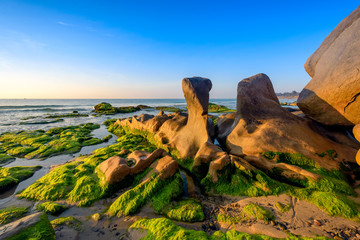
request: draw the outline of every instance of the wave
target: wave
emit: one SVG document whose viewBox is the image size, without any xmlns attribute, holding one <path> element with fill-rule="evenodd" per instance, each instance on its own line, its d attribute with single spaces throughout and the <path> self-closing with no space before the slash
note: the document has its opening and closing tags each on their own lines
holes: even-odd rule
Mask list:
<svg viewBox="0 0 360 240">
<path fill-rule="evenodd" d="M 8 105 L 6 106 L 0 106 L 0 109 L 4 109 L 8 110 L 13 109 L 20 109 L 37 108 L 46 108 L 61 107 L 65 107 L 70 105 Z"/>
<path fill-rule="evenodd" d="M 38 108 L 16 109 L 1 109 L 0 107 L 0 113 L 18 112 L 63 112 L 80 111 L 89 111 L 92 109 L 86 108 L 53 108 L 47 107 L 49 108 Z"/>
</svg>

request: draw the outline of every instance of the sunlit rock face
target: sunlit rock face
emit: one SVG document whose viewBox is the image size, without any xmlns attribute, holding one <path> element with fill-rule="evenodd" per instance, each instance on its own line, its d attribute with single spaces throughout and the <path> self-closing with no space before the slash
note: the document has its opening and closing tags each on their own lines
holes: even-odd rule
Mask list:
<svg viewBox="0 0 360 240">
<path fill-rule="evenodd" d="M 250 155 L 256 155 L 268 151 L 274 151 L 294 153 L 300 153 L 314 160 L 322 166 L 326 168 L 338 168 L 339 163 L 343 160 L 354 161 L 356 152 L 355 148 L 351 146 L 351 140 L 345 139 L 340 143 L 328 138 L 329 133 L 311 120 L 298 117 L 288 111 L 280 105 L 275 93 L 271 82 L 267 75 L 263 74 L 259 74 L 240 81 L 238 85 L 237 104 L 237 110 L 234 122 L 230 128 L 224 131 L 222 137 L 230 154 L 241 156 Z M 321 153 L 328 150 L 335 150 L 338 154 L 334 161 L 329 157 L 321 157 L 316 153 Z"/>
<path fill-rule="evenodd" d="M 328 125 L 339 125 L 352 126 L 360 123 L 360 57 L 359 53 L 360 49 L 360 7 L 359 7 L 342 21 L 327 37 L 321 45 L 309 58 L 305 64 L 305 68 L 312 79 L 305 87 L 300 94 L 297 102 L 300 109 L 308 116 L 318 122 Z"/>
</svg>

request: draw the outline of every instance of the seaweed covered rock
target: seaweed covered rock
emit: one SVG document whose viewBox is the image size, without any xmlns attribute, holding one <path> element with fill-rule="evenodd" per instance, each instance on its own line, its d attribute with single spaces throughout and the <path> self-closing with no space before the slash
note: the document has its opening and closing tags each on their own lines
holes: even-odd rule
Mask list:
<svg viewBox="0 0 360 240">
<path fill-rule="evenodd" d="M 113 115 L 119 113 L 130 113 L 138 111 L 142 109 L 151 108 L 148 106 L 144 105 L 132 106 L 118 107 L 114 107 L 109 103 L 103 102 L 94 106 L 94 108 L 93 112 L 97 113 L 98 114 Z"/>
<path fill-rule="evenodd" d="M 221 140 L 225 143 L 231 154 L 240 156 L 249 155 L 257 155 L 264 152 L 271 151 L 294 153 L 300 153 L 314 160 L 323 167 L 328 168 L 338 168 L 340 162 L 344 160 L 351 161 L 355 160 L 356 149 L 351 144 L 335 142 L 328 137 L 329 133 L 311 120 L 298 117 L 281 107 L 275 93 L 270 79 L 264 74 L 259 74 L 243 80 L 238 85 L 237 106 L 237 110 L 233 125 L 224 132 L 228 134 L 223 134 Z M 318 154 L 329 150 L 333 150 L 337 153 L 336 157 L 331 156 L 329 157 L 320 156 Z M 346 141 L 351 142 L 350 138 Z"/>
<path fill-rule="evenodd" d="M 24 217 L 18 220 L 5 225 L 0 227 L 1 239 L 10 239 L 14 240 L 29 239 L 46 239 L 50 240 L 52 239 L 56 239 L 54 231 L 46 215 L 42 213 L 34 213 L 34 214 Z"/>
<path fill-rule="evenodd" d="M 360 49 L 360 7 L 358 7 L 335 28 L 326 38 L 318 49 L 310 56 L 305 64 L 305 68 L 312 79 L 301 92 L 297 101 L 300 109 L 308 116 L 318 122 L 329 125 L 340 125 L 351 126 L 360 123 L 360 88 L 359 73 L 360 57 L 358 53 Z"/>
</svg>

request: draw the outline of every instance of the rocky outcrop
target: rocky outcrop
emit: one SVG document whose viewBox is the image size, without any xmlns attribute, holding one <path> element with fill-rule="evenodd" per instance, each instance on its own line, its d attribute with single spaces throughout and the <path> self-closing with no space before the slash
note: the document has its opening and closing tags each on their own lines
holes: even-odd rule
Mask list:
<svg viewBox="0 0 360 240">
<path fill-rule="evenodd" d="M 256 157 L 260 153 L 268 151 L 273 151 L 293 153 L 300 153 L 309 158 L 314 160 L 323 167 L 328 168 L 338 168 L 339 163 L 343 160 L 352 161 L 355 159 L 356 150 L 352 147 L 334 141 L 327 137 L 328 133 L 324 129 L 317 125 L 311 120 L 298 117 L 281 107 L 275 93 L 270 79 L 264 74 L 259 74 L 243 80 L 238 84 L 237 107 L 236 117 L 230 129 L 223 128 L 221 135 L 222 139 L 230 153 L 239 156 L 251 155 Z M 338 157 L 334 160 L 330 157 L 320 157 L 318 154 L 328 151 L 326 150 L 335 150 Z"/>
<path fill-rule="evenodd" d="M 184 78 L 182 81 L 182 86 L 188 110 L 188 118 L 187 123 L 176 135 L 173 140 L 173 144 L 175 145 L 177 149 L 180 153 L 181 157 L 185 158 L 190 157 L 194 157 L 202 144 L 208 141 L 211 141 L 211 138 L 208 132 L 209 125 L 211 124 L 208 118 L 209 92 L 213 86 L 210 80 L 205 78 L 196 77 L 192 78 Z"/>
<path fill-rule="evenodd" d="M 41 216 L 45 214 L 39 212 L 22 218 L 16 221 L 12 222 L 0 227 L 0 233 L 1 239 L 6 239 L 19 233 L 34 225 L 40 221 L 41 221 Z"/>
<path fill-rule="evenodd" d="M 107 184 L 112 184 L 120 182 L 128 176 L 134 175 L 144 171 L 150 165 L 157 159 L 165 157 L 168 153 L 162 149 L 157 149 L 151 154 L 146 152 L 137 150 L 130 154 L 127 159 L 122 158 L 119 156 L 115 156 L 111 157 L 100 164 L 98 168 L 104 174 L 105 178 Z M 128 166 L 132 164 L 134 166 Z"/>
<path fill-rule="evenodd" d="M 360 55 L 358 54 L 360 50 L 360 6 L 355 10 L 337 26 L 327 37 L 321 45 L 309 58 L 305 64 L 305 68 L 312 79 L 301 92 L 297 102 L 300 109 L 308 116 L 318 122 L 329 125 L 338 125 L 351 126 L 360 123 Z"/>
</svg>

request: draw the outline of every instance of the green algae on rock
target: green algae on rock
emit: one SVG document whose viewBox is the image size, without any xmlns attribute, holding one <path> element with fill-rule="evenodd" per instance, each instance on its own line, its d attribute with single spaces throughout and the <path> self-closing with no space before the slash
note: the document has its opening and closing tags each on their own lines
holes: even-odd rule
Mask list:
<svg viewBox="0 0 360 240">
<path fill-rule="evenodd" d="M 7 238 L 7 240 L 55 240 L 56 238 L 54 230 L 50 223 L 48 217 L 44 214 L 40 216 L 40 221 L 29 227 L 17 234 L 11 237 Z"/>
<path fill-rule="evenodd" d="M 129 228 L 130 233 L 139 229 L 140 231 L 147 230 L 146 235 L 141 239 L 173 240 L 178 239 L 191 240 L 195 239 L 200 240 L 237 240 L 241 239 L 254 240 L 276 240 L 279 238 L 270 237 L 265 235 L 253 234 L 249 234 L 241 232 L 234 230 L 227 231 L 226 233 L 219 231 L 214 232 L 210 237 L 203 231 L 189 230 L 179 226 L 175 224 L 170 220 L 165 218 L 157 218 L 149 219 L 145 218 L 137 221 L 132 224 Z M 329 238 L 323 237 L 298 237 L 290 235 L 283 240 L 326 240 Z"/>
<path fill-rule="evenodd" d="M 33 167 L 10 167 L 8 168 L 4 167 L 0 167 L 0 193 L 5 191 L 9 189 L 19 183 L 19 182 L 24 180 L 32 176 L 35 172 L 41 168 L 40 166 L 35 166 Z"/>
<path fill-rule="evenodd" d="M 176 176 L 163 180 L 161 180 L 157 174 L 153 174 L 151 177 L 138 185 L 122 194 L 118 199 L 113 202 L 108 211 L 110 215 L 122 216 L 126 216 L 137 212 L 142 207 L 149 202 L 154 198 L 155 202 L 154 209 L 159 212 L 163 209 L 162 208 L 169 204 L 171 200 L 183 192 L 180 192 L 175 189 L 175 194 L 174 189 L 166 188 L 165 186 L 169 185 L 173 186 L 172 182 L 175 181 L 176 185 L 178 181 L 182 180 L 178 173 L 174 175 Z M 165 192 L 162 195 L 162 190 Z"/>
<path fill-rule="evenodd" d="M 0 210 L 0 225 L 6 224 L 10 222 L 20 218 L 26 214 L 27 212 L 27 208 L 21 207 L 9 207 L 1 209 Z"/>
<path fill-rule="evenodd" d="M 108 115 L 113 115 L 119 113 L 132 113 L 138 111 L 142 109 L 150 108 L 149 106 L 143 105 L 134 106 L 120 107 L 114 107 L 109 103 L 103 102 L 94 106 L 94 110 L 93 111 L 98 114 L 103 115 L 101 114 Z"/>
<path fill-rule="evenodd" d="M 58 215 L 63 212 L 63 211 L 67 209 L 67 207 L 61 204 L 60 204 L 53 202 L 45 202 L 38 205 L 37 204 L 37 209 L 41 210 L 48 214 L 54 215 Z"/>
<path fill-rule="evenodd" d="M 50 222 L 50 223 L 53 227 L 62 226 L 67 226 L 76 230 L 81 230 L 82 222 L 77 219 L 73 217 L 62 217 L 55 219 Z"/>
<path fill-rule="evenodd" d="M 30 158 L 42 158 L 62 154 L 68 154 L 75 153 L 81 150 L 81 147 L 91 145 L 97 144 L 108 141 L 109 137 L 105 138 L 102 140 L 91 136 L 92 131 L 100 127 L 101 125 L 90 123 L 73 126 L 52 128 L 47 131 L 39 130 L 31 131 L 9 132 L 0 134 L 0 153 L 5 153 L 11 156 Z"/>
<path fill-rule="evenodd" d="M 18 197 L 39 201 L 48 200 L 52 201 L 61 200 L 66 200 L 75 203 L 79 206 L 88 206 L 94 202 L 106 196 L 114 189 L 118 188 L 118 186 L 110 186 L 103 181 L 103 175 L 100 171 L 96 171 L 96 167 L 102 162 L 107 159 L 118 154 L 122 150 L 127 149 L 131 152 L 137 150 L 143 150 L 152 152 L 156 147 L 148 142 L 145 138 L 139 135 L 127 134 L 121 137 L 118 143 L 102 148 L 95 150 L 91 155 L 79 158 L 75 161 L 64 164 L 54 169 L 31 185 L 22 192 Z M 126 184 L 131 185 L 132 179 L 127 179 Z"/>
<path fill-rule="evenodd" d="M 5 154 L 0 154 L 0 166 L 8 163 L 16 159 L 15 158 L 15 157 Z"/>
<path fill-rule="evenodd" d="M 225 106 L 212 103 L 209 103 L 208 108 L 208 112 L 211 113 L 223 113 L 236 112 L 236 110 L 232 109 L 229 108 Z"/>
<path fill-rule="evenodd" d="M 60 114 L 48 115 L 43 118 L 72 118 L 83 117 L 87 117 L 90 115 L 86 114 L 74 113 L 71 113 L 67 114 Z"/>
<path fill-rule="evenodd" d="M 205 217 L 202 206 L 199 202 L 194 200 L 195 199 L 186 199 L 188 200 L 184 200 L 177 202 L 177 203 L 166 208 L 164 211 L 165 212 L 167 217 L 174 220 L 188 222 L 199 222 L 204 221 Z"/>
</svg>

